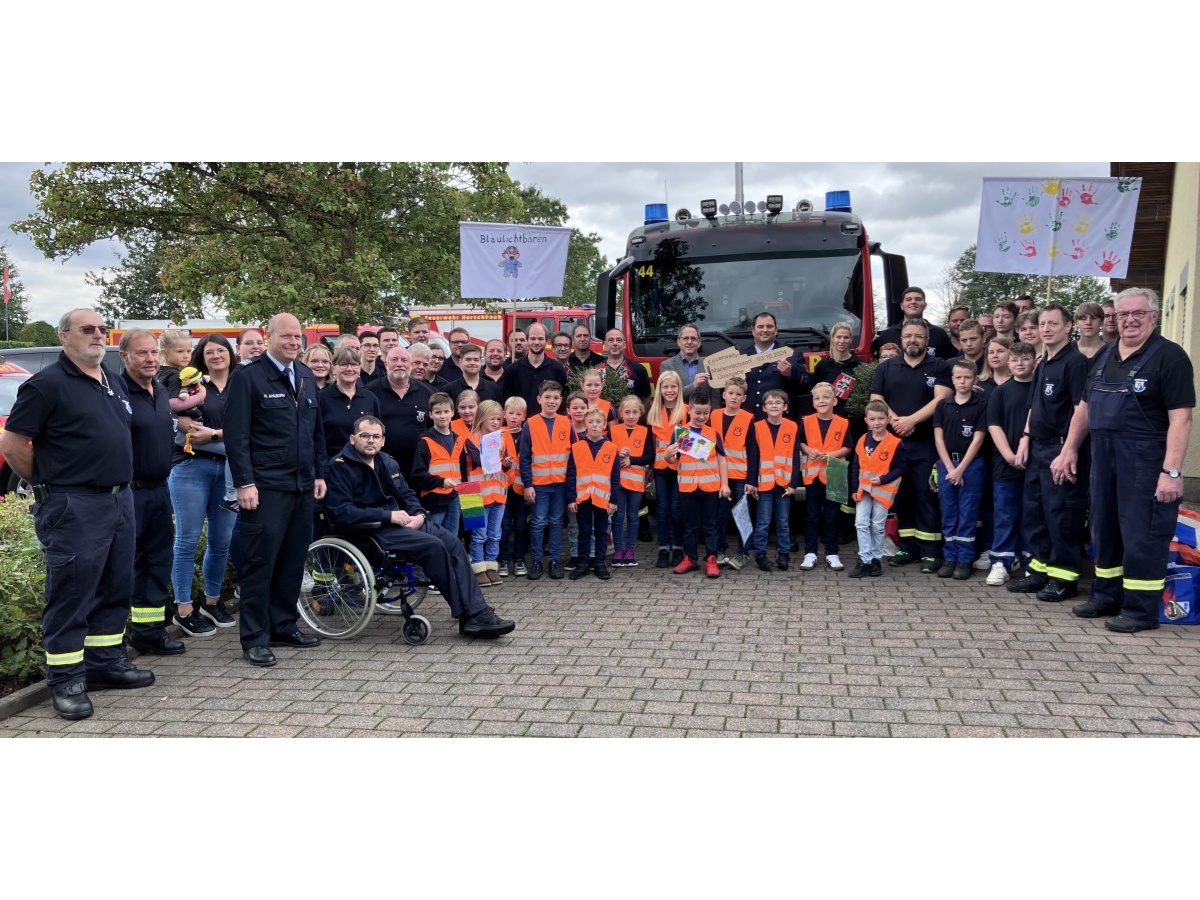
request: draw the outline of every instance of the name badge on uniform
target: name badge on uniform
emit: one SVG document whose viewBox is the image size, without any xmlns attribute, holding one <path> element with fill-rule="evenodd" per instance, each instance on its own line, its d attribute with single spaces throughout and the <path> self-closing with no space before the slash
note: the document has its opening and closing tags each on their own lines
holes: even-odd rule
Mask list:
<svg viewBox="0 0 1200 900">
<path fill-rule="evenodd" d="M 263 393 L 263 399 L 278 399 L 285 398 L 287 395 L 284 393 Z"/>
<path fill-rule="evenodd" d="M 1147 379 L 1143 378 L 1134 378 L 1133 389 L 1135 393 L 1143 393 L 1146 389 L 1147 383 Z"/>
</svg>

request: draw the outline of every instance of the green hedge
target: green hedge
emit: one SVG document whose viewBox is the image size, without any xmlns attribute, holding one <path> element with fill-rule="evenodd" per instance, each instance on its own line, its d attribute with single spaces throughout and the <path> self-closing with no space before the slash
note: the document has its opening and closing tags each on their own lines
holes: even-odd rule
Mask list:
<svg viewBox="0 0 1200 900">
<path fill-rule="evenodd" d="M 28 342 L 0 340 L 0 353 L 6 349 L 11 349 L 31 347 L 36 345 Z"/>
<path fill-rule="evenodd" d="M 22 501 L 13 493 L 0 503 L 0 695 L 39 680 L 44 674 L 45 656 L 41 641 L 41 618 L 44 601 L 45 568 L 43 555 L 34 530 L 34 521 L 29 509 L 32 501 Z"/>
</svg>

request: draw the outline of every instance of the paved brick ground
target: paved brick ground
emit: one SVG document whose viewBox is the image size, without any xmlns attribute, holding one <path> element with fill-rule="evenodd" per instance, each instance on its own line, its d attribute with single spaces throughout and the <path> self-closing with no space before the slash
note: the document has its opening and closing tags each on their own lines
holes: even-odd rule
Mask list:
<svg viewBox="0 0 1200 900">
<path fill-rule="evenodd" d="M 979 736 L 1089 737 L 1198 734 L 1200 714 L 1200 629 L 1170 627 L 1126 637 L 1070 615 L 1068 604 L 1048 604 L 984 585 L 982 573 L 968 583 L 940 581 L 911 567 L 857 582 L 826 570 L 765 574 L 751 568 L 713 580 L 652 569 L 644 563 L 635 570 L 615 570 L 611 582 L 508 579 L 487 593 L 500 612 L 519 619 L 515 634 L 494 643 L 461 639 L 441 597 L 429 596 L 421 611 L 433 621 L 434 635 L 423 648 L 401 643 L 397 619 L 378 615 L 360 637 L 309 651 L 277 650 L 280 665 L 264 671 L 242 662 L 235 628 L 189 644 L 183 657 L 143 659 L 159 677 L 150 690 L 94 693 L 94 718 L 70 724 L 56 717 L 48 702 L 0 721 L 2 736 L 353 736 L 374 737 L 487 735 L 600 737 Z"/>
</svg>

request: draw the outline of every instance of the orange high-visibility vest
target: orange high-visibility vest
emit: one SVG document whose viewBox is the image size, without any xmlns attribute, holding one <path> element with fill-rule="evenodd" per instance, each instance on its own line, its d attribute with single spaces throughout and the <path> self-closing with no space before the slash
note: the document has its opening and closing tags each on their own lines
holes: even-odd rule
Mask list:
<svg viewBox="0 0 1200 900">
<path fill-rule="evenodd" d="M 720 491 L 720 457 L 715 446 L 717 438 L 716 431 L 707 425 L 699 429 L 700 434 L 712 441 L 714 446 L 706 460 L 699 460 L 685 454 L 680 454 L 678 472 L 678 485 L 681 493 L 700 491 L 712 493 Z"/>
<path fill-rule="evenodd" d="M 521 479 L 516 442 L 516 437 L 513 432 L 506 429 L 503 438 L 503 453 L 514 461 L 508 473 L 509 487 L 519 493 L 523 492 L 524 486 Z M 516 435 L 519 436 L 519 428 Z"/>
<path fill-rule="evenodd" d="M 748 463 L 747 440 L 753 425 L 753 414 L 740 409 L 728 426 L 725 425 L 726 419 L 723 411 L 718 411 L 712 418 L 716 432 L 721 436 L 726 455 L 727 475 L 730 480 L 746 480 L 748 472 Z"/>
<path fill-rule="evenodd" d="M 668 462 L 666 458 L 666 448 L 674 442 L 674 431 L 677 426 L 669 424 L 650 425 L 655 441 L 655 454 L 654 469 L 659 471 L 669 469 L 674 470 L 678 468 L 678 461 Z M 680 422 L 680 426 L 687 422 L 689 414 L 686 403 L 683 407 L 683 416 Z M 665 418 L 669 418 L 665 407 L 662 412 Z"/>
<path fill-rule="evenodd" d="M 593 458 L 590 441 L 580 440 L 575 442 L 571 449 L 576 475 L 576 503 L 581 504 L 589 501 L 595 506 L 607 509 L 611 501 L 611 472 L 618 452 L 616 447 L 610 440 L 604 440 Z"/>
<path fill-rule="evenodd" d="M 457 434 L 452 451 L 447 451 L 441 443 L 429 436 L 423 436 L 422 440 L 426 442 L 430 451 L 429 473 L 433 476 L 443 479 L 452 478 L 461 478 L 461 459 L 467 438 L 463 435 Z M 454 492 L 454 488 L 444 486 L 421 491 L 421 496 L 427 496 L 431 494 L 450 494 Z"/>
<path fill-rule="evenodd" d="M 480 483 L 482 503 L 487 506 L 506 502 L 509 479 L 508 473 L 503 471 L 496 473 L 485 473 L 481 467 L 470 466 L 469 471 L 469 481 Z M 473 433 L 468 439 L 471 443 L 478 450 L 480 446 L 480 439 Z"/>
<path fill-rule="evenodd" d="M 772 439 L 769 424 L 765 419 L 755 424 L 755 432 L 759 455 L 758 490 L 769 491 L 775 487 L 786 488 L 791 482 L 798 429 L 796 421 L 784 419 L 779 426 L 777 437 Z"/>
<path fill-rule="evenodd" d="M 610 438 L 618 450 L 628 447 L 631 458 L 643 455 L 649 436 L 649 429 L 643 425 L 635 425 L 631 431 L 626 425 L 613 423 L 610 429 Z M 632 465 L 620 469 L 620 487 L 640 493 L 644 493 L 646 480 L 646 466 Z"/>
<path fill-rule="evenodd" d="M 456 418 L 451 420 L 451 429 L 454 433 L 469 439 L 471 438 L 471 429 L 462 418 Z"/>
<path fill-rule="evenodd" d="M 876 446 L 873 454 L 868 454 L 866 450 L 867 434 L 860 438 L 856 448 L 860 474 L 859 488 L 854 497 L 856 501 L 861 500 L 864 494 L 870 495 L 887 509 L 891 508 L 897 494 L 901 478 L 887 484 L 871 485 L 866 476 L 873 474 L 883 477 L 889 472 L 896 450 L 900 444 L 900 438 L 889 432 Z"/>
<path fill-rule="evenodd" d="M 803 418 L 805 433 L 804 444 L 823 453 L 832 453 L 842 448 L 849 424 L 845 417 L 837 416 L 833 417 L 822 441 L 817 414 L 813 414 Z M 822 483 L 827 483 L 827 463 L 826 459 L 812 460 L 805 454 L 802 466 L 802 475 L 804 484 L 809 485 L 819 478 Z"/>
<path fill-rule="evenodd" d="M 605 414 L 606 418 L 610 417 L 612 407 L 612 403 L 602 397 L 596 399 L 594 408 L 601 410 Z"/>
<path fill-rule="evenodd" d="M 545 417 L 539 414 L 528 420 L 531 441 L 533 486 L 566 483 L 567 461 L 573 441 L 572 427 L 569 418 L 555 415 L 552 426 L 548 425 Z"/>
</svg>

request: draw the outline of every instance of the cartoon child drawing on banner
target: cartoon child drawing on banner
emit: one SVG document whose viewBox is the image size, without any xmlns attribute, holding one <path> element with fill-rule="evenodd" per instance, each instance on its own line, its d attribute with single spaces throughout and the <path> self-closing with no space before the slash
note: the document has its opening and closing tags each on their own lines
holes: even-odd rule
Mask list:
<svg viewBox="0 0 1200 900">
<path fill-rule="evenodd" d="M 518 260 L 520 253 L 517 247 L 511 245 L 506 247 L 502 254 L 503 262 L 499 264 L 504 270 L 504 277 L 508 277 L 519 278 L 519 268 L 523 265 Z"/>
</svg>

